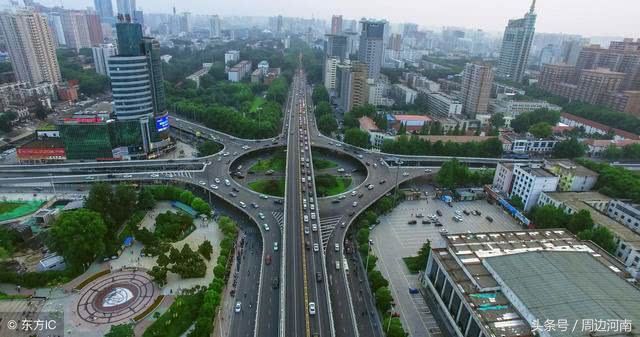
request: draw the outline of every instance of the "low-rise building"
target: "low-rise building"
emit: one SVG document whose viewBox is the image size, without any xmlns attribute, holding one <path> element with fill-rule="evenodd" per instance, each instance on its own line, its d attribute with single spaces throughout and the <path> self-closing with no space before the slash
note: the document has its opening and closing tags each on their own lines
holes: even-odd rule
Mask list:
<svg viewBox="0 0 640 337">
<path fill-rule="evenodd" d="M 230 50 L 225 53 L 224 58 L 225 65 L 228 65 L 232 63 L 234 64 L 240 61 L 240 52 L 237 50 Z"/>
<path fill-rule="evenodd" d="M 611 146 L 619 149 L 629 145 L 636 144 L 640 143 L 640 140 L 629 139 L 619 140 L 592 139 L 591 139 L 586 139 L 581 142 L 588 147 L 586 153 L 591 157 L 597 157 L 601 156 L 603 152 Z"/>
<path fill-rule="evenodd" d="M 506 195 L 510 194 L 513 182 L 513 176 L 514 163 L 505 163 L 501 162 L 497 164 L 492 185 L 494 189 Z"/>
<path fill-rule="evenodd" d="M 186 79 L 194 81 L 196 84 L 196 88 L 199 88 L 200 84 L 200 78 L 208 73 L 213 65 L 213 63 L 202 63 L 202 68 L 190 75 L 186 77 Z"/>
<path fill-rule="evenodd" d="M 33 163 L 51 163 L 60 162 L 66 160 L 66 155 L 64 145 L 61 139 L 57 138 L 44 138 L 40 139 L 36 139 L 17 148 L 17 158 L 19 162 L 24 164 Z"/>
<path fill-rule="evenodd" d="M 618 200 L 611 200 L 606 210 L 607 215 L 612 218 L 623 224 L 635 232 L 640 234 L 640 205 L 635 203 Z"/>
<path fill-rule="evenodd" d="M 519 96 L 504 94 L 499 94 L 497 99 L 491 100 L 489 107 L 489 111 L 491 114 L 502 113 L 504 116 L 515 117 L 523 113 L 530 112 L 540 109 L 546 109 L 554 111 L 561 111 L 562 107 L 540 100 L 527 100 L 515 99 Z"/>
<path fill-rule="evenodd" d="M 389 127 L 394 129 L 399 130 L 401 126 L 404 126 L 407 132 L 411 133 L 419 131 L 423 128 L 424 125 L 427 125 L 433 121 L 429 116 L 423 115 L 411 115 L 397 114 L 393 115 L 388 113 L 386 116 Z"/>
<path fill-rule="evenodd" d="M 565 191 L 579 192 L 590 191 L 596 184 L 598 177 L 597 173 L 569 160 L 545 160 L 544 164 L 544 168 L 556 175 L 560 178 L 558 185 L 558 191 L 567 192 Z"/>
<path fill-rule="evenodd" d="M 522 200 L 524 207 L 524 211 L 528 212 L 536 205 L 542 192 L 551 192 L 556 191 L 560 178 L 536 165 L 515 165 L 513 171 L 513 184 L 509 196 L 511 198 L 517 196 Z"/>
<path fill-rule="evenodd" d="M 627 280 L 628 276 L 621 263 L 590 242 L 581 241 L 564 229 L 524 230 L 513 232 L 466 233 L 444 235 L 446 247 L 432 249 L 421 282 L 434 300 L 450 329 L 456 337 L 553 337 L 581 335 L 542 328 L 545 322 L 567 322 L 568 332 L 574 324 L 580 325 L 586 317 L 600 317 L 604 319 L 632 321 L 640 318 L 637 304 L 640 299 L 640 291 Z M 624 331 L 632 331 L 628 323 Z"/>
<path fill-rule="evenodd" d="M 630 132 L 615 128 L 610 127 L 606 125 L 581 117 L 567 113 L 563 112 L 561 115 L 560 122 L 572 127 L 582 127 L 587 134 L 598 134 L 602 135 L 613 134 L 615 140 L 626 140 L 624 139 L 640 140 L 640 136 L 636 134 Z"/>
<path fill-rule="evenodd" d="M 252 65 L 250 61 L 245 60 L 238 63 L 234 66 L 228 70 L 228 80 L 232 82 L 238 82 L 244 79 L 247 75 L 251 73 L 252 69 Z"/>
<path fill-rule="evenodd" d="M 413 104 L 417 96 L 417 91 L 410 88 L 402 84 L 394 84 L 391 88 L 390 92 L 390 96 L 395 99 L 396 102 L 407 104 Z"/>
<path fill-rule="evenodd" d="M 452 117 L 455 115 L 460 115 L 462 112 L 462 103 L 456 98 L 450 95 L 437 91 L 429 91 L 420 89 L 421 93 L 427 95 L 427 106 L 431 114 L 439 116 L 448 117 Z"/>
<path fill-rule="evenodd" d="M 536 138 L 530 135 L 521 135 L 513 133 L 502 133 L 500 139 L 503 144 L 503 149 L 508 152 L 519 154 L 542 154 L 551 152 L 558 142 L 555 138 Z"/>
<path fill-rule="evenodd" d="M 586 210 L 590 213 L 595 226 L 599 226 L 607 228 L 613 235 L 617 246 L 614 255 L 625 265 L 625 269 L 636 279 L 640 279 L 640 235 L 621 223 L 604 214 L 608 211 L 612 199 L 597 192 L 559 192 L 551 193 L 545 192 L 539 197 L 538 206 L 549 205 L 562 209 L 565 213 L 570 214 L 576 213 L 582 210 Z"/>
</svg>

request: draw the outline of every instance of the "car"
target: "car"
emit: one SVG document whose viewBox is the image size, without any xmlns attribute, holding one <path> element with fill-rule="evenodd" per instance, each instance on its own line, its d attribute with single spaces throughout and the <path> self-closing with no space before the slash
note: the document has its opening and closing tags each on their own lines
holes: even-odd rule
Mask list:
<svg viewBox="0 0 640 337">
<path fill-rule="evenodd" d="M 220 184 L 221 180 L 220 179 L 216 177 L 214 180 L 214 181 L 216 184 Z"/>
<path fill-rule="evenodd" d="M 343 228 L 347 227 L 346 226 L 346 221 L 345 223 L 344 221 L 340 223 L 340 227 Z"/>
<path fill-rule="evenodd" d="M 361 193 L 358 195 L 358 198 L 362 198 L 364 195 L 365 194 Z"/>
<path fill-rule="evenodd" d="M 316 272 L 316 281 L 320 283 L 321 282 L 323 281 L 323 277 L 321 272 Z"/>
<path fill-rule="evenodd" d="M 311 220 L 315 220 L 316 218 L 316 214 L 317 213 L 313 212 L 311 214 Z"/>
<path fill-rule="evenodd" d="M 457 215 L 457 216 L 452 217 L 453 220 L 457 222 L 462 222 L 463 220 L 461 216 Z"/>
<path fill-rule="evenodd" d="M 276 242 L 278 241 L 274 242 L 273 247 L 274 251 L 278 251 L 278 242 Z"/>
<path fill-rule="evenodd" d="M 342 200 L 346 198 L 346 195 L 342 195 L 337 198 L 340 200 Z"/>
<path fill-rule="evenodd" d="M 439 210 L 437 210 L 436 213 L 438 216 L 442 216 L 442 212 Z"/>
<path fill-rule="evenodd" d="M 240 201 L 239 204 L 241 208 L 246 208 L 246 204 L 244 202 Z"/>
<path fill-rule="evenodd" d="M 313 223 L 312 226 L 312 231 L 316 232 L 318 230 L 318 226 L 317 223 Z"/>
<path fill-rule="evenodd" d="M 427 225 L 432 223 L 428 220 L 422 220 L 422 224 Z"/>
<path fill-rule="evenodd" d="M 210 187 L 215 190 L 218 190 L 219 188 L 217 185 L 213 184 L 211 184 Z"/>
<path fill-rule="evenodd" d="M 334 250 L 337 252 L 341 251 L 340 250 L 340 246 L 337 242 L 334 246 Z"/>
<path fill-rule="evenodd" d="M 236 196 L 237 198 L 237 194 L 234 192 L 230 192 L 229 194 L 230 196 L 235 198 Z"/>
<path fill-rule="evenodd" d="M 340 202 L 340 200 L 338 199 L 334 199 L 333 198 L 332 203 L 336 204 Z"/>
<path fill-rule="evenodd" d="M 234 187 L 233 186 L 232 191 L 236 192 L 240 192 L 240 190 L 238 188 Z"/>
<path fill-rule="evenodd" d="M 274 202 L 274 204 L 282 205 L 283 203 L 283 199 L 275 199 Z"/>
<path fill-rule="evenodd" d="M 427 168 L 427 169 L 424 170 L 424 172 L 429 173 L 433 172 L 432 171 L 432 170 Z"/>
<path fill-rule="evenodd" d="M 403 171 L 402 176 L 405 177 L 409 176 L 409 173 L 408 172 L 404 172 Z"/>
<path fill-rule="evenodd" d="M 272 288 L 274 289 L 278 289 L 279 285 L 279 279 L 277 276 L 272 279 Z"/>
<path fill-rule="evenodd" d="M 226 186 L 230 186 L 230 181 L 227 179 L 225 179 L 224 182 Z"/>
<path fill-rule="evenodd" d="M 442 227 L 443 225 L 441 222 L 437 221 L 435 223 L 434 221 L 434 226 L 437 227 Z"/>
<path fill-rule="evenodd" d="M 306 250 L 310 250 L 310 245 L 311 247 L 309 240 L 306 240 L 305 243 L 305 248 Z"/>
<path fill-rule="evenodd" d="M 386 182 L 386 180 L 382 179 L 384 180 L 380 180 L 379 184 L 385 184 Z"/>
<path fill-rule="evenodd" d="M 422 218 L 425 216 L 421 213 L 417 213 L 416 216 L 416 218 Z"/>
<path fill-rule="evenodd" d="M 460 210 L 456 210 L 455 213 L 456 215 L 460 216 L 461 215 L 461 211 Z"/>
<path fill-rule="evenodd" d="M 356 196 L 357 195 L 357 191 L 355 190 L 351 192 L 351 196 Z"/>
<path fill-rule="evenodd" d="M 340 269 L 340 261 L 337 261 L 336 259 L 335 264 L 335 269 L 338 270 Z"/>
<path fill-rule="evenodd" d="M 264 200 L 268 199 L 268 196 L 264 194 L 261 194 L 260 197 L 262 199 L 266 199 Z"/>
<path fill-rule="evenodd" d="M 374 189 L 374 185 L 373 184 L 369 184 L 367 187 L 368 190 L 370 190 Z"/>
<path fill-rule="evenodd" d="M 303 217 L 303 221 L 305 222 L 309 222 L 309 218 L 308 215 L 304 215 Z"/>
<path fill-rule="evenodd" d="M 468 216 L 470 215 L 470 212 L 467 210 L 463 210 L 463 213 Z"/>
<path fill-rule="evenodd" d="M 493 218 L 489 216 L 487 216 L 485 217 L 487 221 L 492 222 L 493 222 Z"/>
<path fill-rule="evenodd" d="M 408 221 L 409 226 L 410 225 L 414 225 L 417 224 L 417 221 L 415 220 L 412 220 Z"/>
<path fill-rule="evenodd" d="M 351 211 L 347 214 L 351 217 L 353 217 L 355 215 L 355 211 Z"/>
<path fill-rule="evenodd" d="M 313 246 L 313 250 L 314 252 L 318 252 L 319 251 L 319 247 L 318 243 L 314 243 Z"/>
<path fill-rule="evenodd" d="M 259 208 L 259 205 L 257 203 L 253 202 L 252 204 L 251 202 L 252 207 L 255 209 Z"/>
<path fill-rule="evenodd" d="M 154 173 L 150 175 L 152 178 L 158 178 L 159 176 L 159 174 L 155 173 Z"/>
<path fill-rule="evenodd" d="M 315 315 L 316 313 L 316 306 L 315 302 L 309 302 L 309 314 L 311 315 Z"/>
<path fill-rule="evenodd" d="M 241 311 L 241 302 L 239 301 L 237 301 L 235 305 L 234 311 L 237 313 L 240 313 Z"/>
<path fill-rule="evenodd" d="M 258 217 L 263 220 L 265 219 L 265 215 L 261 212 L 259 214 L 258 212 Z"/>
<path fill-rule="evenodd" d="M 270 265 L 272 261 L 272 258 L 270 254 L 267 254 L 265 257 L 265 263 L 266 265 Z"/>
<path fill-rule="evenodd" d="M 130 174 L 127 174 L 122 177 L 127 178 L 131 178 L 134 176 Z"/>
<path fill-rule="evenodd" d="M 352 207 L 357 207 L 358 203 L 359 202 L 355 201 L 352 203 Z"/>
<path fill-rule="evenodd" d="M 307 235 L 309 234 L 309 228 L 310 227 L 306 226 L 304 228 L 304 234 Z"/>
<path fill-rule="evenodd" d="M 270 230 L 269 225 L 265 223 L 264 225 L 263 223 L 263 229 L 264 227 L 265 231 L 269 231 Z"/>
</svg>

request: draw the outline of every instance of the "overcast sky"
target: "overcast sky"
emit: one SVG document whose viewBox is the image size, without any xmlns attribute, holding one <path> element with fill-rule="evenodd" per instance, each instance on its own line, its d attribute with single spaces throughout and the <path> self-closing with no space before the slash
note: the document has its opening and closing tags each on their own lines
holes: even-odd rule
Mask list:
<svg viewBox="0 0 640 337">
<path fill-rule="evenodd" d="M 329 20 L 332 14 L 341 14 L 346 18 L 359 18 L 363 17 L 384 18 L 394 23 L 413 22 L 423 26 L 456 26 L 502 32 L 509 18 L 521 17 L 528 10 L 531 0 L 230 0 L 137 0 L 137 6 L 147 12 L 168 12 L 174 2 L 178 12 L 185 11 L 204 14 L 267 16 L 281 14 L 285 16 L 314 17 Z M 589 36 L 615 36 L 640 37 L 640 0 L 538 0 L 537 8 L 538 18 L 536 30 L 540 32 L 568 33 Z M 83 8 L 93 5 L 93 0 L 40 0 L 41 3 L 50 5 L 63 3 L 67 8 Z"/>
</svg>

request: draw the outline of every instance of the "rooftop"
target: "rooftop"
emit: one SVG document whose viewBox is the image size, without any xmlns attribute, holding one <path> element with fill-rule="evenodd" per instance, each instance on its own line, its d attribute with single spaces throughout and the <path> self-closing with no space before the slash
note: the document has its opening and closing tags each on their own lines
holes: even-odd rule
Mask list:
<svg viewBox="0 0 640 337">
<path fill-rule="evenodd" d="M 393 115 L 393 118 L 398 121 L 418 121 L 429 122 L 433 120 L 429 117 L 424 115 L 412 115 L 396 114 L 398 115 Z"/>
<path fill-rule="evenodd" d="M 368 131 L 374 131 L 379 130 L 379 129 L 375 122 L 370 117 L 364 116 L 358 119 L 360 127 L 360 128 L 364 129 Z"/>
<path fill-rule="evenodd" d="M 423 140 L 427 140 L 433 142 L 441 141 L 444 142 L 462 143 L 477 142 L 482 142 L 491 139 L 498 138 L 491 136 L 457 136 L 435 135 L 420 135 L 419 138 Z"/>
<path fill-rule="evenodd" d="M 615 273 L 614 269 L 603 264 L 591 253 L 576 251 L 537 251 L 485 258 L 485 264 L 497 278 L 504 292 L 515 301 L 521 302 L 532 315 L 531 320 L 536 319 L 543 322 L 547 319 L 555 320 L 564 319 L 572 326 L 574 322 L 581 322 L 585 318 L 623 320 L 640 321 L 640 291 Z M 559 329 L 550 333 L 553 337 L 584 335 L 578 331 L 574 333 L 570 330 L 563 332 Z"/>
<path fill-rule="evenodd" d="M 598 173 L 591 170 L 570 160 L 564 159 L 558 159 L 554 160 L 546 160 L 545 166 L 549 165 L 559 167 L 566 170 L 572 170 L 575 175 L 580 176 L 598 176 Z"/>
<path fill-rule="evenodd" d="M 542 168 L 526 165 L 522 165 L 517 167 L 533 176 L 538 177 L 554 177 L 555 175 L 550 172 L 549 172 Z"/>
<path fill-rule="evenodd" d="M 560 117 L 572 120 L 581 124 L 585 125 L 608 132 L 611 131 L 615 134 L 621 137 L 628 139 L 633 139 L 637 140 L 640 139 L 640 136 L 630 132 L 615 128 L 610 127 L 601 123 L 597 122 L 581 117 L 564 112 L 562 112 Z"/>
</svg>

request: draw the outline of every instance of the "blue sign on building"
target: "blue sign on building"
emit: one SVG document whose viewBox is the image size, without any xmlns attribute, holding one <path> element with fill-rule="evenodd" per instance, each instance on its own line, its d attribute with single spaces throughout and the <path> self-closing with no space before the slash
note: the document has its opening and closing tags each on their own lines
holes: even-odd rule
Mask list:
<svg viewBox="0 0 640 337">
<path fill-rule="evenodd" d="M 162 117 L 156 119 L 156 128 L 158 132 L 160 132 L 165 131 L 169 129 L 169 122 L 168 115 L 166 115 Z"/>
</svg>

